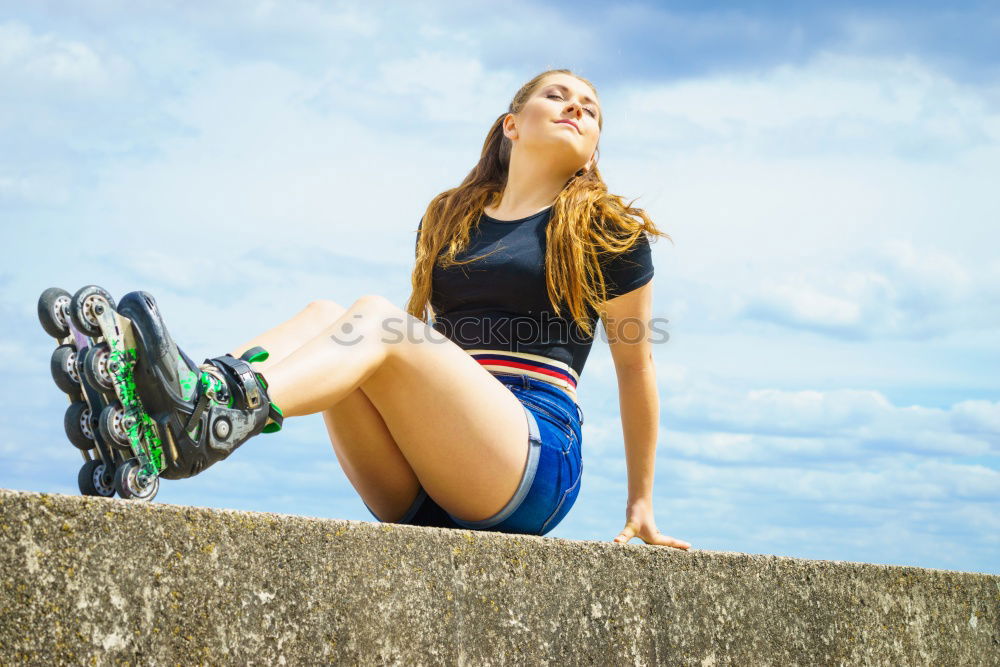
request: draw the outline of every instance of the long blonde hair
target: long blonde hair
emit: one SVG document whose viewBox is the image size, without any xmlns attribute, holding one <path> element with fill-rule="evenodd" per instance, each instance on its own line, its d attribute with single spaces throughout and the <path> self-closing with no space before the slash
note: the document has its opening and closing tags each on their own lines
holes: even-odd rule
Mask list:
<svg viewBox="0 0 1000 667">
<path fill-rule="evenodd" d="M 603 321 L 605 314 L 600 306 L 608 297 L 600 265 L 611 256 L 628 250 L 642 233 L 671 238 L 657 228 L 643 209 L 634 208 L 619 196 L 609 193 L 595 162 L 589 171 L 580 170 L 569 179 L 553 204 L 546 232 L 546 288 L 555 314 L 560 317 L 563 305 L 586 336 L 593 334 L 592 314 L 597 313 Z M 511 101 L 508 111 L 494 121 L 484 143 L 479 161 L 458 187 L 440 193 L 431 200 L 423 217 L 411 280 L 413 290 L 405 307 L 408 313 L 428 323 L 434 266 L 446 267 L 466 264 L 481 258 L 455 259 L 468 246 L 471 231 L 486 206 L 499 206 L 507 180 L 512 143 L 503 133 L 502 123 L 507 114 L 519 112 L 547 75 L 555 73 L 570 74 L 586 84 L 597 94 L 593 84 L 564 68 L 544 71 L 524 84 Z M 597 121 L 603 130 L 603 113 Z"/>
</svg>

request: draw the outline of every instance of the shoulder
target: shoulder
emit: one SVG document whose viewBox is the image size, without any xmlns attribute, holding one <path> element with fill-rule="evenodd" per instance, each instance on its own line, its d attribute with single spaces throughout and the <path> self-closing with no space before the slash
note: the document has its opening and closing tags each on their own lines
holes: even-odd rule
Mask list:
<svg viewBox="0 0 1000 667">
<path fill-rule="evenodd" d="M 648 235 L 644 230 L 635 235 L 621 232 L 615 234 L 608 239 L 609 248 L 605 249 L 601 254 L 602 264 L 618 264 L 626 262 L 642 261 L 652 256 Z"/>
</svg>

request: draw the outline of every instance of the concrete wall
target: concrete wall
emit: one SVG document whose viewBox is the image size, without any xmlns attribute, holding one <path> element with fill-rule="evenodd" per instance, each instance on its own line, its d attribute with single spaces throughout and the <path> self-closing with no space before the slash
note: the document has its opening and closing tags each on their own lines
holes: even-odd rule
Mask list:
<svg viewBox="0 0 1000 667">
<path fill-rule="evenodd" d="M 296 664 L 321 662 L 435 664 L 1000 664 L 1000 577 L 950 571 L 702 551 L 683 553 L 642 544 L 626 545 L 197 508 L 0 490 L 0 663 L 209 663 Z"/>
</svg>

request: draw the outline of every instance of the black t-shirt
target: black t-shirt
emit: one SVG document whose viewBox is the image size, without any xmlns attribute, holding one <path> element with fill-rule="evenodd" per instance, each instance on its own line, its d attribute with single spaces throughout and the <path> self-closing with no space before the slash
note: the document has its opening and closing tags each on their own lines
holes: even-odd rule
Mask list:
<svg viewBox="0 0 1000 667">
<path fill-rule="evenodd" d="M 472 228 L 469 246 L 456 257 L 461 260 L 489 254 L 467 265 L 433 269 L 431 305 L 434 311 L 433 327 L 465 350 L 504 350 L 513 353 L 504 363 L 544 373 L 572 370 L 567 379 L 572 389 L 581 374 L 593 343 L 594 335 L 586 336 L 569 316 L 568 309 L 563 307 L 561 316 L 556 316 L 549 301 L 545 280 L 546 227 L 552 207 L 530 216 L 514 221 L 499 221 L 483 213 L 478 226 Z M 629 250 L 603 262 L 602 268 L 609 299 L 629 292 L 649 282 L 654 272 L 648 239 L 643 233 Z M 596 312 L 590 309 L 590 322 L 597 322 Z M 545 360 L 556 360 L 556 364 L 547 364 Z"/>
</svg>

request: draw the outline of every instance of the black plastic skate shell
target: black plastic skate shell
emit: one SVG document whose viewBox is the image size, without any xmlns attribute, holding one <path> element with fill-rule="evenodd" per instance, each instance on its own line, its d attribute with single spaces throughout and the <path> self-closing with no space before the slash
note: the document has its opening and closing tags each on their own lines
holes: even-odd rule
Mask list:
<svg viewBox="0 0 1000 667">
<path fill-rule="evenodd" d="M 168 479 L 179 479 L 191 476 L 224 459 L 250 437 L 263 431 L 270 416 L 280 427 L 281 415 L 267 397 L 264 380 L 250 367 L 250 362 L 266 360 L 267 352 L 261 348 L 250 349 L 238 359 L 228 355 L 205 360 L 222 376 L 214 384 L 212 375 L 203 372 L 178 348 L 169 334 L 152 296 L 144 292 L 130 292 L 119 303 L 119 312 L 133 323 L 138 359 L 135 369 L 135 383 L 150 415 L 156 424 L 163 440 L 169 464 L 160 475 Z"/>
</svg>

